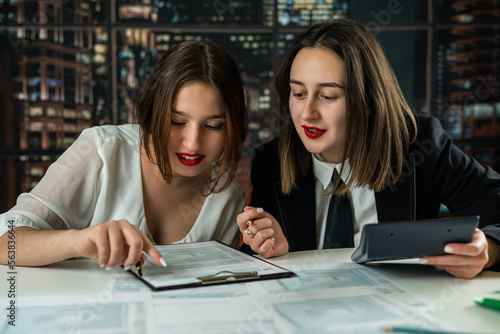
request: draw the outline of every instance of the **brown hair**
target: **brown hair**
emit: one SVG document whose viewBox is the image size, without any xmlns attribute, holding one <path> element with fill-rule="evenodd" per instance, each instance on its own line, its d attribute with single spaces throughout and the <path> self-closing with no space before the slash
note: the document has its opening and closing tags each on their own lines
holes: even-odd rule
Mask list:
<svg viewBox="0 0 500 334">
<path fill-rule="evenodd" d="M 405 100 L 393 71 L 375 37 L 363 26 L 350 19 L 340 19 L 329 22 L 313 25 L 295 39 L 292 46 L 285 54 L 279 67 L 276 79 L 276 85 L 280 102 L 280 120 L 279 151 L 281 166 L 282 192 L 289 193 L 296 185 L 297 175 L 305 175 L 311 163 L 311 156 L 302 143 L 290 118 L 289 104 L 290 86 L 290 70 L 295 57 L 302 48 L 320 48 L 333 51 L 344 61 L 345 71 L 345 80 L 343 84 L 346 98 L 346 134 L 343 159 L 349 158 L 351 168 L 349 180 L 342 186 L 335 185 L 333 193 L 337 195 L 344 194 L 354 182 L 358 186 L 367 185 L 376 192 L 396 183 L 401 175 L 404 162 L 410 143 L 416 138 L 417 130 L 415 118 L 411 109 Z"/>
<path fill-rule="evenodd" d="M 166 149 L 171 126 L 172 105 L 176 92 L 188 83 L 197 82 L 205 83 L 216 88 L 224 104 L 227 135 L 227 142 L 221 156 L 216 164 L 219 168 L 208 193 L 221 191 L 228 187 L 234 176 L 240 156 L 241 146 L 246 137 L 247 125 L 247 116 L 245 99 L 243 87 L 238 68 L 230 56 L 219 46 L 210 42 L 187 41 L 175 46 L 162 57 L 149 77 L 139 96 L 137 104 L 137 116 L 142 132 L 143 145 L 149 159 L 158 166 L 163 178 L 170 183 L 173 177 L 171 166 Z M 218 183 L 226 172 L 230 176 L 220 184 Z"/>
</svg>

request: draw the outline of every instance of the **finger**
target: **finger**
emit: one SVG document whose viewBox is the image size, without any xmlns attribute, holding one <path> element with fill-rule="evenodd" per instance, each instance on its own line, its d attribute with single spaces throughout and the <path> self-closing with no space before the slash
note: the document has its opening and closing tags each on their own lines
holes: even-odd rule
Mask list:
<svg viewBox="0 0 500 334">
<path fill-rule="evenodd" d="M 475 243 L 470 243 L 468 244 L 447 244 L 444 249 L 446 253 L 464 256 L 474 257 L 480 255 L 484 250 L 484 245 L 480 245 Z"/>
<path fill-rule="evenodd" d="M 245 217 L 248 216 L 244 213 L 242 213 L 237 216 L 237 224 L 240 231 L 241 232 L 243 233 L 244 231 L 248 226 L 247 222 L 249 221 L 252 222 L 252 220 L 248 218 Z"/>
<path fill-rule="evenodd" d="M 255 235 L 252 231 L 252 234 L 250 234 L 251 231 L 244 230 L 242 234 L 242 239 L 244 243 L 252 247 L 253 243 L 254 245 L 254 239 Z"/>
<path fill-rule="evenodd" d="M 254 238 L 259 232 L 259 231 L 267 229 L 271 227 L 272 226 L 272 222 L 269 218 L 266 218 L 262 219 L 256 220 L 250 223 L 247 223 L 247 227 L 243 232 L 243 233 L 248 235 L 252 238 Z"/>
<path fill-rule="evenodd" d="M 439 266 L 435 266 L 442 269 L 454 276 L 460 278 L 464 278 L 468 279 L 473 278 L 479 274 L 482 270 L 483 269 L 479 266 L 472 264 L 474 265 L 446 266 L 447 265 Z"/>
<path fill-rule="evenodd" d="M 261 244 L 266 240 L 273 237 L 274 235 L 274 230 L 271 228 L 264 228 L 266 229 L 261 229 L 255 234 L 254 241 L 255 241 Z"/>
<path fill-rule="evenodd" d="M 241 232 L 243 232 L 246 228 L 247 227 L 246 223 L 249 219 L 248 220 L 249 215 L 247 213 L 243 212 L 238 215 L 236 219 L 237 224 L 240 231 Z"/>
<path fill-rule="evenodd" d="M 448 265 L 432 264 L 437 268 L 439 268 L 444 270 L 450 274 L 456 277 L 461 278 L 472 278 L 476 276 L 479 272 L 477 269 L 471 266 L 465 265 Z M 422 258 L 420 263 L 423 264 L 427 264 L 431 265 L 431 263 L 426 262 L 427 258 Z M 429 259 L 432 260 L 428 262 L 434 262 L 433 259 Z M 425 261 L 422 262 L 422 259 L 424 259 Z"/>
<path fill-rule="evenodd" d="M 259 250 L 262 246 L 266 240 L 272 238 L 274 234 L 274 230 L 270 228 L 266 228 L 268 229 L 262 229 L 257 232 L 254 237 L 250 237 L 251 239 L 249 244 L 254 251 L 260 254 Z"/>
<path fill-rule="evenodd" d="M 252 222 L 257 219 L 263 218 L 267 214 L 265 214 L 263 209 L 261 208 L 246 207 L 244 212 L 239 214 L 237 218 L 237 223 L 239 227 L 241 232 L 247 228 L 249 220 L 251 222 Z"/>
<path fill-rule="evenodd" d="M 431 256 L 423 257 L 419 259 L 420 264 L 439 266 L 456 265 L 457 265 L 459 261 L 457 258 L 460 256 L 446 255 L 443 255 L 439 256 Z"/>
<path fill-rule="evenodd" d="M 253 233 L 257 233 L 259 230 L 268 228 L 272 226 L 272 220 L 266 217 L 266 218 L 259 219 L 251 221 L 250 222 L 249 224 L 248 221 L 246 225 L 247 225 L 246 229 L 248 230 L 248 229 L 252 231 Z"/>
<path fill-rule="evenodd" d="M 442 267 L 449 266 L 475 266 L 479 265 L 478 258 L 474 257 L 457 255 L 442 255 L 440 256 L 429 256 L 421 259 L 419 263 L 424 264 L 433 265 Z"/>
<path fill-rule="evenodd" d="M 94 230 L 94 240 L 97 251 L 97 257 L 99 265 L 103 267 L 108 263 L 110 251 L 109 238 L 107 228 L 103 225 L 98 225 Z"/>
<path fill-rule="evenodd" d="M 127 267 L 127 264 L 126 266 L 125 262 L 128 256 L 129 249 L 128 245 L 124 245 L 123 247 L 123 251 L 118 263 L 122 264 L 122 266 Z"/>
<path fill-rule="evenodd" d="M 250 230 L 251 229 L 246 229 L 244 232 L 245 234 L 251 236 L 249 237 L 253 239 L 255 237 L 255 233 Z"/>
<path fill-rule="evenodd" d="M 237 223 L 241 232 L 243 232 L 247 225 L 248 227 L 254 219 L 250 219 L 250 213 L 244 213 L 246 212 L 254 208 L 246 205 L 242 213 L 237 216 Z"/>
<path fill-rule="evenodd" d="M 442 268 L 444 269 L 450 274 L 458 278 L 469 279 L 471 279 L 477 276 L 480 272 L 480 269 L 479 271 L 474 269 L 475 268 L 465 268 L 461 270 L 457 270 L 456 268 Z"/>
<path fill-rule="evenodd" d="M 121 226 L 125 240 L 126 245 L 128 245 L 128 252 L 123 252 L 124 255 L 126 255 L 123 261 L 123 266 L 131 266 L 136 264 L 140 259 L 142 253 L 143 247 L 143 243 L 142 232 L 137 228 L 133 228 L 136 227 L 131 225 L 125 221 Z"/>
<path fill-rule="evenodd" d="M 113 267 L 120 264 L 123 264 L 123 262 L 120 262 L 123 254 L 123 248 L 125 240 L 123 236 L 122 231 L 118 225 L 120 223 L 115 221 L 109 225 L 108 230 L 108 236 L 110 248 L 110 253 L 108 261 L 106 264 L 107 267 Z"/>
<path fill-rule="evenodd" d="M 275 242 L 274 238 L 270 238 L 264 241 L 264 242 L 259 249 L 259 250 L 260 251 L 256 252 L 265 258 L 268 258 L 273 256 L 275 252 L 274 249 Z"/>
<path fill-rule="evenodd" d="M 149 239 L 144 235 L 143 236 L 143 251 L 149 255 L 157 265 L 165 267 L 167 266 L 167 264 L 165 260 L 160 253 Z"/>
<path fill-rule="evenodd" d="M 483 262 L 479 261 L 477 257 L 464 256 L 454 255 L 445 255 L 443 256 L 431 256 L 420 259 L 420 263 L 423 264 L 433 265 L 437 267 L 445 270 L 449 273 L 459 278 L 464 278 L 469 279 L 474 277 L 478 275 L 482 270 L 483 266 Z"/>
<path fill-rule="evenodd" d="M 476 256 L 481 255 L 482 252 L 486 252 L 487 248 L 487 242 L 486 238 L 484 234 L 481 230 L 477 229 L 476 230 L 470 243 L 450 243 L 445 246 L 445 252 L 452 254 L 456 254 L 470 256 Z"/>
</svg>

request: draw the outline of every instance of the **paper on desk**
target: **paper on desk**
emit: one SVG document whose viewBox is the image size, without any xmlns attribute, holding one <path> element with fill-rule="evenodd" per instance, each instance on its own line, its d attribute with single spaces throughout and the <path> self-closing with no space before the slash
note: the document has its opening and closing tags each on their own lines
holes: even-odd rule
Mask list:
<svg viewBox="0 0 500 334">
<path fill-rule="evenodd" d="M 148 295 L 136 294 L 128 294 L 114 295 L 106 290 L 96 295 L 55 296 L 49 297 L 28 297 L 19 299 L 15 326 L 8 325 L 6 320 L 0 323 L 0 334 L 42 334 L 65 333 L 94 334 L 109 333 L 131 334 L 142 333 L 156 333 L 151 329 L 154 324 L 152 320 L 151 300 Z"/>
<path fill-rule="evenodd" d="M 224 298 L 211 298 L 189 299 L 165 300 L 161 301 L 157 299 L 154 300 L 155 323 L 158 330 L 164 328 L 168 328 L 170 332 L 178 334 L 219 334 L 252 333 L 273 334 L 280 333 L 279 321 L 278 323 L 271 313 L 261 314 L 261 311 L 255 311 L 253 301 L 259 301 L 255 297 L 247 296 L 242 297 Z M 253 328 L 247 325 L 247 319 L 249 316 L 253 324 Z M 269 305 L 268 310 L 273 311 L 272 305 Z"/>
<path fill-rule="evenodd" d="M 399 325 L 440 328 L 439 322 L 418 310 L 426 301 L 406 291 L 374 270 L 351 263 L 318 265 L 303 271 L 300 267 L 292 267 L 298 277 L 279 280 L 253 282 L 242 285 L 248 292 L 236 297 L 226 298 L 195 298 L 195 289 L 201 293 L 203 289 L 195 288 L 191 299 L 171 300 L 154 299 L 155 322 L 158 328 L 168 328 L 177 333 L 342 333 L 381 333 L 380 328 L 384 325 Z"/>
<path fill-rule="evenodd" d="M 237 297 L 228 299 L 219 298 L 215 299 L 206 298 L 197 300 L 191 299 L 186 299 L 164 302 L 154 301 L 155 323 L 158 329 L 167 328 L 175 333 L 197 334 L 214 333 L 316 333 L 380 333 L 380 328 L 384 325 L 427 323 L 431 323 L 426 319 L 422 320 L 422 316 L 414 316 L 410 310 L 402 308 L 399 303 L 391 303 L 382 297 L 375 295 L 344 297 L 335 297 L 333 291 L 321 296 L 308 296 L 303 293 L 288 293 L 280 297 L 281 302 L 276 301 L 276 296 L 268 295 L 261 295 Z M 248 286 L 258 284 L 253 283 Z"/>
<path fill-rule="evenodd" d="M 405 304 L 413 309 L 426 306 L 427 300 L 406 290 L 374 269 L 354 263 L 335 263 L 331 264 L 316 264 L 312 267 L 308 266 L 294 265 L 288 267 L 295 272 L 298 276 L 284 280 L 261 282 L 270 293 L 279 293 L 293 291 L 309 291 L 321 289 L 336 289 L 337 295 L 342 294 L 356 295 L 361 294 L 378 294 L 395 298 L 401 303 Z"/>
<path fill-rule="evenodd" d="M 152 260 L 142 267 L 142 279 L 148 282 L 155 287 L 174 287 L 183 285 L 196 284 L 200 283 L 199 277 L 212 275 L 222 272 L 230 272 L 234 273 L 247 272 L 258 272 L 259 276 L 279 274 L 285 274 L 289 271 L 262 260 L 231 248 L 221 243 L 213 241 L 204 242 L 158 246 L 156 246 L 168 264 L 167 268 L 155 265 Z"/>
<path fill-rule="evenodd" d="M 249 294 L 248 289 L 244 286 L 249 283 L 245 283 L 226 285 L 220 285 L 206 286 L 201 289 L 197 288 L 193 288 L 169 290 L 154 292 L 142 282 L 135 277 L 126 272 L 118 272 L 118 271 L 109 277 L 106 288 L 113 293 L 122 293 L 139 292 L 145 294 L 151 294 L 151 298 L 154 300 L 181 299 L 198 298 L 230 298 Z"/>
</svg>

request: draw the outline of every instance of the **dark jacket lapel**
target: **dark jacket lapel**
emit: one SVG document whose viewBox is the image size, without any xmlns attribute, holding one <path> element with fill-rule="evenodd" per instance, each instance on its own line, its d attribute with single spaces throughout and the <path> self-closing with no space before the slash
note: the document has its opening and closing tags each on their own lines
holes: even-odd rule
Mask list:
<svg viewBox="0 0 500 334">
<path fill-rule="evenodd" d="M 413 154 L 410 154 L 407 159 L 407 163 L 404 169 L 399 181 L 395 186 L 386 188 L 382 191 L 375 194 L 378 221 L 382 222 L 401 221 L 416 220 L 416 190 L 415 179 L 416 175 L 415 168 L 415 159 Z"/>
<path fill-rule="evenodd" d="M 284 195 L 281 191 L 281 184 L 277 181 L 273 186 L 278 203 L 279 211 L 279 219 L 286 237 L 289 242 L 289 251 L 296 251 L 317 249 L 316 240 L 315 195 L 314 186 L 314 178 L 311 167 L 306 177 L 299 178 L 297 183 L 298 189 L 294 189 L 289 195 Z"/>
</svg>

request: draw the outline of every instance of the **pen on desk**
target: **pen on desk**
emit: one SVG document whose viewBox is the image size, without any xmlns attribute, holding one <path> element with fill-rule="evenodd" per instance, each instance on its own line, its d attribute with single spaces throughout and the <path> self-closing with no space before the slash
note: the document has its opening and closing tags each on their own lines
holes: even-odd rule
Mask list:
<svg viewBox="0 0 500 334">
<path fill-rule="evenodd" d="M 398 333 L 419 334 L 470 334 L 468 333 L 442 330 L 436 329 L 436 330 L 421 328 L 412 327 L 396 326 L 384 326 L 386 327 L 382 327 L 382 330 L 386 332 Z"/>
<path fill-rule="evenodd" d="M 141 261 L 139 260 L 136 265 L 136 269 L 139 277 L 142 277 L 142 268 Z"/>
</svg>

